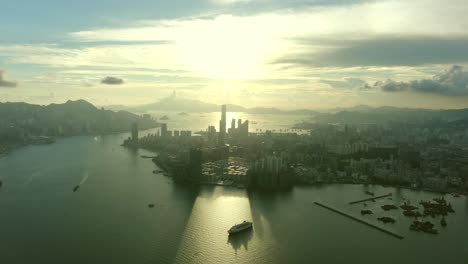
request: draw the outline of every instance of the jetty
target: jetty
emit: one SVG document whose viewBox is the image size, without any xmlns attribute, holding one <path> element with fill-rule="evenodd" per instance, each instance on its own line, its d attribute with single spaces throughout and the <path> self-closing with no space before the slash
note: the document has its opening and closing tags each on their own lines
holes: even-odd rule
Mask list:
<svg viewBox="0 0 468 264">
<path fill-rule="evenodd" d="M 399 239 L 403 239 L 404 237 L 400 235 L 390 231 L 382 228 L 378 226 L 368 222 L 341 211 L 328 206 L 318 202 L 313 202 L 317 205 L 321 207 L 344 216 L 361 223 L 378 230 L 382 232 L 390 235 Z"/>
<path fill-rule="evenodd" d="M 360 200 L 351 202 L 349 202 L 350 205 L 359 203 L 369 201 L 378 199 L 387 197 L 392 196 L 392 193 L 388 193 L 388 194 L 377 196 L 373 196 L 373 197 Z"/>
</svg>

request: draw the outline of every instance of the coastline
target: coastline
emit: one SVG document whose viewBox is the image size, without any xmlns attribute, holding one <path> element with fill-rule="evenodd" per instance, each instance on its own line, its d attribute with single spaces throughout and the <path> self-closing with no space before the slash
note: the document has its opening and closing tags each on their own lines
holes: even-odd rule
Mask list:
<svg viewBox="0 0 468 264">
<path fill-rule="evenodd" d="M 97 134 L 84 134 L 70 135 L 54 137 L 44 136 L 40 136 L 27 139 L 22 142 L 19 142 L 14 144 L 4 145 L 0 145 L 0 159 L 5 157 L 9 155 L 13 151 L 20 149 L 23 147 L 34 145 L 43 145 L 54 144 L 57 140 L 61 139 L 74 137 L 79 136 L 88 136 L 92 137 L 97 136 L 118 135 L 121 134 L 130 133 L 130 131 L 115 131 L 113 132 Z M 147 128 L 140 131 L 145 131 L 157 128 L 159 124 L 155 126 Z"/>
<path fill-rule="evenodd" d="M 328 182 L 306 183 L 296 182 L 292 187 L 306 187 L 328 185 L 342 184 L 359 185 L 375 185 L 385 187 L 418 191 L 430 192 L 436 194 L 444 194 L 442 195 L 450 194 L 454 194 L 467 195 L 467 192 L 465 190 L 455 189 L 440 190 L 427 188 L 415 188 L 410 186 L 404 185 L 392 184 L 376 182 L 367 182 L 345 181 L 332 181 Z M 170 165 L 166 164 L 161 160 L 156 157 L 152 158 L 152 162 L 160 169 L 169 175 L 169 177 L 173 178 L 173 176 L 169 169 Z M 215 185 L 220 186 L 231 187 L 231 184 L 221 184 L 218 182 L 209 182 L 204 181 L 197 184 L 200 185 Z M 155 149 L 151 150 L 147 148 L 142 148 L 148 150 L 155 152 Z"/>
<path fill-rule="evenodd" d="M 26 146 L 35 145 L 46 145 L 55 143 L 56 139 L 56 138 L 52 137 L 40 136 L 38 137 L 29 138 L 21 142 L 20 142 L 13 144 L 6 145 L 1 147 L 0 152 L 0 158 L 2 158 L 6 156 L 13 151 L 17 149 L 19 149 Z"/>
</svg>

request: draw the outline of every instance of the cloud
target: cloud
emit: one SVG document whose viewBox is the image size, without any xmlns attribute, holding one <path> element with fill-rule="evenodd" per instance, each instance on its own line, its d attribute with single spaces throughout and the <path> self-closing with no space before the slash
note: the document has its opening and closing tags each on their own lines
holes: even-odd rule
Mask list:
<svg viewBox="0 0 468 264">
<path fill-rule="evenodd" d="M 284 64 L 309 68 L 324 67 L 344 67 L 367 66 L 415 66 L 435 64 L 448 64 L 468 62 L 468 38 L 464 37 L 439 37 L 417 36 L 373 36 L 375 37 L 360 39 L 330 39 L 304 38 L 296 39 L 298 44 L 304 46 L 307 51 L 303 52 L 284 55 L 273 61 L 273 64 Z M 328 47 L 321 52 L 315 52 L 317 46 Z"/>
<path fill-rule="evenodd" d="M 17 82 L 9 81 L 5 80 L 3 76 L 5 74 L 3 74 L 4 72 L 0 70 L 0 87 L 5 87 L 9 88 L 18 86 L 17 85 Z"/>
<path fill-rule="evenodd" d="M 368 84 L 364 81 L 358 78 L 353 78 L 349 77 L 351 78 L 347 78 L 340 80 L 330 80 L 324 79 L 326 80 L 321 80 L 318 82 L 327 84 L 333 88 L 344 89 L 350 89 L 359 88 L 367 85 Z"/>
<path fill-rule="evenodd" d="M 108 76 L 101 80 L 102 85 L 103 84 L 114 85 L 119 85 L 124 83 L 123 79 L 116 77 Z"/>
<path fill-rule="evenodd" d="M 197 71 L 206 76 L 211 77 L 245 79 L 259 78 L 277 69 L 271 62 L 311 67 L 332 66 L 342 67 L 384 65 L 418 65 L 434 63 L 460 63 L 468 58 L 468 45 L 466 26 L 462 22 L 468 9 L 466 2 L 455 0 L 453 4 L 447 5 L 435 0 L 417 0 L 413 1 L 380 1 L 360 2 L 347 5 L 348 1 L 332 1 L 343 5 L 311 6 L 292 11 L 288 8 L 259 13 L 238 15 L 229 13 L 229 9 L 219 11 L 227 14 L 220 14 L 172 19 L 137 21 L 122 27 L 103 27 L 69 33 L 70 40 L 80 43 L 95 42 L 128 44 L 133 43 L 140 43 L 128 49 L 119 47 L 120 52 L 115 51 L 115 45 L 106 47 L 107 52 L 101 47 L 91 50 L 95 56 L 77 55 L 87 60 L 112 56 L 111 63 L 128 54 L 145 52 L 144 56 L 128 56 L 124 58 L 131 62 L 148 65 Z M 141 43 L 166 40 L 170 44 L 154 45 L 149 49 L 140 49 Z M 304 36 L 309 36 L 309 40 L 303 40 Z M 258 1 L 250 1 L 254 6 Z M 294 1 L 299 4 L 306 1 Z"/>
<path fill-rule="evenodd" d="M 379 81 L 375 83 L 373 87 L 381 90 L 385 92 L 402 92 L 409 91 L 421 93 L 429 93 L 447 96 L 468 96 L 468 72 L 464 71 L 462 66 L 454 65 L 451 68 L 440 74 L 436 75 L 431 79 L 414 80 L 407 82 L 399 82 L 389 79 L 385 81 Z"/>
</svg>

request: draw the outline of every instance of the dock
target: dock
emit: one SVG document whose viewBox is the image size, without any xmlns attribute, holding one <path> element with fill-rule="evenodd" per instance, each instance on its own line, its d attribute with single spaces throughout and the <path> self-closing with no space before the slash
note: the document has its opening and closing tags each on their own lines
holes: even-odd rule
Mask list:
<svg viewBox="0 0 468 264">
<path fill-rule="evenodd" d="M 378 226 L 358 218 L 346 213 L 333 208 L 318 202 L 315 202 L 315 204 L 321 207 L 349 218 L 366 225 L 373 228 L 390 235 L 399 239 L 403 239 L 404 237 L 400 235 L 390 231 L 382 228 Z"/>
<path fill-rule="evenodd" d="M 392 196 L 392 193 L 388 193 L 388 194 L 377 196 L 373 196 L 373 197 L 360 200 L 351 202 L 349 202 L 350 205 L 363 202 L 374 200 L 387 197 Z"/>
</svg>

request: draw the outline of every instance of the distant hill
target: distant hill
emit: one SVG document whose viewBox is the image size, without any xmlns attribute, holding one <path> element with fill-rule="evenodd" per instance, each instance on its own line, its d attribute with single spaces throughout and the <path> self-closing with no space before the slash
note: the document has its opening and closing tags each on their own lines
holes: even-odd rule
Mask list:
<svg viewBox="0 0 468 264">
<path fill-rule="evenodd" d="M 11 140 L 11 136 L 25 137 L 30 136 L 63 136 L 74 135 L 97 134 L 104 134 L 129 131 L 133 123 L 137 123 L 140 129 L 145 129 L 157 126 L 157 123 L 148 116 L 143 117 L 126 111 L 120 111 L 116 112 L 97 108 L 90 103 L 84 100 L 78 100 L 76 101 L 68 101 L 62 104 L 53 104 L 45 106 L 22 103 L 0 103 L 0 141 Z"/>
<path fill-rule="evenodd" d="M 195 112 L 213 112 L 220 111 L 221 107 L 220 105 L 209 103 L 203 102 L 198 100 L 179 98 L 173 95 L 157 102 L 140 106 L 127 108 L 130 111 L 142 112 L 151 111 L 172 111 Z M 244 107 L 236 105 L 228 105 L 229 111 L 236 112 L 241 112 L 246 111 Z"/>
<path fill-rule="evenodd" d="M 468 118 L 468 109 L 433 110 L 433 109 L 401 108 L 385 106 L 383 107 L 375 107 L 359 106 L 359 107 L 344 109 L 340 111 L 328 113 L 322 113 L 315 116 L 314 121 L 318 122 L 335 123 L 374 123 L 379 124 L 391 122 L 423 123 L 433 123 L 444 122 L 442 123 L 453 122 Z"/>
<path fill-rule="evenodd" d="M 283 110 L 276 108 L 269 108 L 258 107 L 254 108 L 247 108 L 244 112 L 255 114 L 285 114 L 304 115 L 313 115 L 318 113 L 317 111 L 305 109 L 291 110 Z"/>
<path fill-rule="evenodd" d="M 135 107 L 131 107 L 125 108 L 129 111 L 136 112 L 161 111 L 195 112 L 203 113 L 202 112 L 221 112 L 221 105 L 211 103 L 207 103 L 202 101 L 190 99 L 179 98 L 173 95 L 157 102 L 140 106 Z M 251 108 L 247 108 L 239 105 L 229 104 L 228 103 L 227 108 L 229 112 L 242 112 L 256 114 L 302 114 L 306 115 L 311 114 L 315 114 L 318 112 L 311 110 L 282 110 L 275 108 L 265 108 L 261 107 Z M 114 109 L 122 109 L 121 106 L 111 107 Z"/>
</svg>

